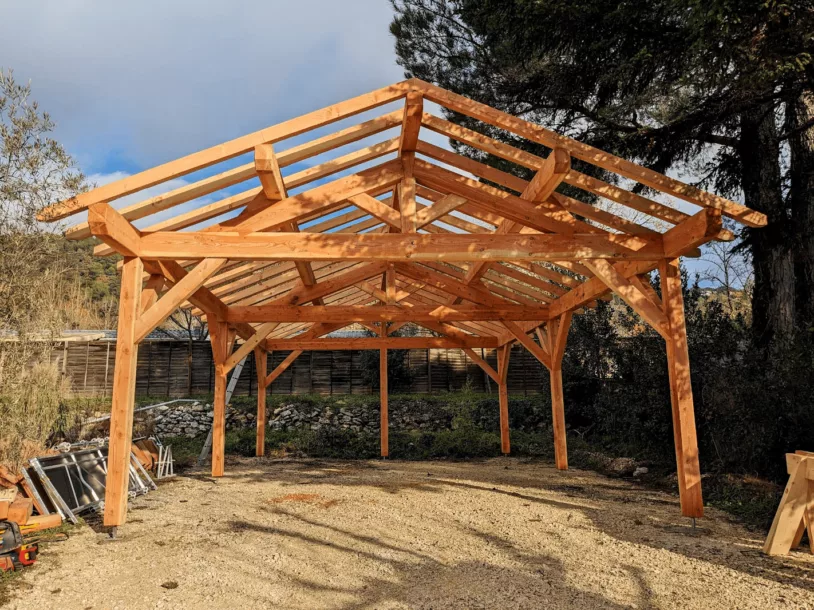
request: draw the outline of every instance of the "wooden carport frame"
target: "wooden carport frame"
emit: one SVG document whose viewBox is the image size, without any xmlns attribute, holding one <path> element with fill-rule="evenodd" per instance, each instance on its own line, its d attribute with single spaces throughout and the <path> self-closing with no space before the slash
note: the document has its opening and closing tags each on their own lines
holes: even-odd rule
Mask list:
<svg viewBox="0 0 814 610">
<path fill-rule="evenodd" d="M 108 184 L 45 208 L 38 219 L 55 222 L 87 209 L 89 219 L 66 230 L 69 238 L 99 237 L 98 255 L 122 254 L 123 262 L 110 435 L 109 466 L 104 521 L 109 527 L 125 523 L 128 473 L 138 343 L 180 305 L 208 318 L 216 367 L 212 459 L 212 476 L 224 475 L 226 374 L 249 352 L 256 353 L 258 388 L 267 388 L 304 350 L 381 349 L 381 454 L 388 455 L 386 350 L 416 347 L 461 347 L 499 386 L 502 452 L 509 453 L 507 374 L 511 343 L 519 342 L 550 370 L 556 466 L 568 467 L 561 368 L 571 317 L 611 292 L 618 295 L 666 340 L 681 509 L 685 516 L 702 517 L 703 506 L 685 324 L 678 259 L 711 240 L 732 240 L 734 235 L 722 227 L 722 215 L 754 228 L 765 225 L 766 217 L 758 212 L 425 82 L 413 78 L 279 124 Z M 543 146 L 551 151 L 544 159 L 424 112 L 425 100 Z M 109 202 L 251 152 L 254 160 L 117 210 Z M 508 173 L 420 140 L 420 129 L 427 129 L 514 164 L 520 172 Z M 402 107 L 383 115 L 277 152 L 277 143 L 368 110 L 401 101 Z M 131 222 L 220 191 L 217 200 L 137 230 Z M 286 167 L 372 137 L 378 141 L 297 172 L 282 175 Z M 370 327 L 375 336 L 363 339 L 322 338 L 352 322 Z M 631 188 L 600 180 L 571 167 L 572 158 L 616 175 Z M 563 183 L 615 205 L 615 212 L 557 192 Z M 389 335 L 409 321 L 433 331 L 438 336 L 402 338 Z M 258 391 L 257 455 L 264 454 L 265 392 Z M 293 351 L 273 372 L 267 374 L 266 353 L 273 349 Z M 497 370 L 472 351 L 479 347 L 497 349 Z M 645 273 L 659 270 L 663 295 L 653 292 Z M 257 178 L 260 186 L 234 194 L 223 189 Z M 635 192 L 636 183 L 662 194 L 658 201 Z M 691 204 L 693 215 L 674 207 L 676 199 Z M 321 184 L 313 184 L 352 168 L 356 171 Z M 659 223 L 635 222 L 624 210 Z M 517 176 L 525 168 L 534 172 L 530 182 Z M 377 135 L 397 129 L 388 140 Z"/>
</svg>

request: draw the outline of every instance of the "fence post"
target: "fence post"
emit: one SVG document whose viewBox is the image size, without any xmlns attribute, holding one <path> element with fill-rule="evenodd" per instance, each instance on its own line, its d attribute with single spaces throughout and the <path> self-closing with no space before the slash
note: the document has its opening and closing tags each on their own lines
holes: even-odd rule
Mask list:
<svg viewBox="0 0 814 610">
<path fill-rule="evenodd" d="M 187 340 L 187 356 L 186 360 L 187 366 L 187 395 L 191 395 L 192 391 L 193 381 L 193 369 L 192 362 L 193 356 L 192 351 L 193 345 L 191 340 Z"/>
<path fill-rule="evenodd" d="M 87 382 L 89 363 L 89 351 L 90 341 L 86 341 L 86 353 L 83 384 L 83 393 L 86 393 L 87 389 Z"/>
<path fill-rule="evenodd" d="M 309 384 L 310 392 L 308 393 L 314 394 L 313 373 L 313 357 L 314 351 L 309 352 Z"/>
<path fill-rule="evenodd" d="M 431 350 L 427 347 L 427 357 L 428 379 L 428 393 L 431 394 L 432 392 L 432 377 L 431 354 Z"/>
<path fill-rule="evenodd" d="M 167 370 L 166 381 L 166 386 L 167 388 L 166 395 L 169 399 L 171 392 L 171 386 L 170 388 L 171 381 L 172 359 L 173 350 L 173 346 L 174 342 L 170 341 L 169 344 L 169 349 Z"/>
<path fill-rule="evenodd" d="M 212 391 L 212 384 L 213 378 L 212 380 L 214 364 L 214 359 L 211 353 L 211 349 L 209 353 L 210 361 L 208 371 L 208 392 L 211 393 Z"/>
<path fill-rule="evenodd" d="M 107 344 L 105 366 L 104 385 L 103 392 L 103 396 L 107 394 L 108 381 L 109 365 L 109 361 L 110 349 L 111 341 L 108 341 Z"/>
<path fill-rule="evenodd" d="M 147 341 L 148 349 L 147 379 L 146 393 L 149 397 L 150 393 L 151 382 L 152 364 L 152 357 L 153 345 L 151 341 Z"/>
</svg>

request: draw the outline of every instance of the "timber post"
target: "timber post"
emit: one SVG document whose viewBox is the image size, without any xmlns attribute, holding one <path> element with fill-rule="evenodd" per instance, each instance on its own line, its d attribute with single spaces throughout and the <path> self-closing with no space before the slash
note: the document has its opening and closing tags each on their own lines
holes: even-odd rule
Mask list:
<svg viewBox="0 0 814 610">
<path fill-rule="evenodd" d="M 549 354 L 551 359 L 550 376 L 550 384 L 552 408 L 552 423 L 555 452 L 555 462 L 558 470 L 568 470 L 567 440 L 564 409 L 564 402 L 562 378 L 562 363 L 567 337 L 570 327 L 572 312 L 566 312 L 557 318 L 550 321 L 548 327 Z"/>
<path fill-rule="evenodd" d="M 130 466 L 138 344 L 136 340 L 136 324 L 139 316 L 142 285 L 143 266 L 140 258 L 126 258 L 122 270 L 115 363 L 112 392 L 112 399 L 105 498 L 104 525 L 116 527 L 123 524 L 126 519 Z"/>
<path fill-rule="evenodd" d="M 498 374 L 500 379 L 499 388 L 499 411 L 500 427 L 501 451 L 504 455 L 508 455 L 511 450 L 509 424 L 508 398 L 508 389 L 507 385 L 508 377 L 508 369 L 510 356 L 511 344 L 507 344 L 498 349 Z"/>
<path fill-rule="evenodd" d="M 703 516 L 703 502 L 701 488 L 701 478 L 690 371 L 688 346 L 682 290 L 682 282 L 678 259 L 664 259 L 660 265 L 663 310 L 668 322 L 669 334 L 666 338 L 666 344 L 673 422 L 674 438 L 681 509 L 683 515 L 694 518 Z"/>
<path fill-rule="evenodd" d="M 266 382 L 267 360 L 267 353 L 263 349 L 258 347 L 254 350 L 257 385 L 257 403 L 256 426 L 256 456 L 261 457 L 265 455 L 266 404 L 266 395 L 267 387 Z"/>
<path fill-rule="evenodd" d="M 388 401 L 388 383 L 387 348 L 383 346 L 380 350 L 380 451 L 381 457 L 389 457 L 389 424 Z M 387 322 L 381 322 L 381 328 L 380 332 L 382 337 L 386 337 L 387 333 Z"/>
<path fill-rule="evenodd" d="M 227 371 L 224 365 L 228 355 L 229 336 L 227 323 L 213 319 L 210 323 L 210 337 L 215 368 L 214 401 L 212 454 L 211 472 L 213 477 L 219 477 L 224 475 L 225 451 L 226 405 Z"/>
</svg>

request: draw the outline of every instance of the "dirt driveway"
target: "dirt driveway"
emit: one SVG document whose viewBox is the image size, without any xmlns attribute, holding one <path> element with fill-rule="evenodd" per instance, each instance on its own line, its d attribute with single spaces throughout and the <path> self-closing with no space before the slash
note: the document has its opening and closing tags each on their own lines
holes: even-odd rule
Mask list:
<svg viewBox="0 0 814 610">
<path fill-rule="evenodd" d="M 677 498 L 583 471 L 559 472 L 545 464 L 513 459 L 496 459 L 482 462 L 351 462 L 304 460 L 232 460 L 223 479 L 215 480 L 203 475 L 182 477 L 135 501 L 118 541 L 109 542 L 86 526 L 64 543 L 51 544 L 14 593 L 11 608 L 396 608 L 814 608 L 814 559 L 801 551 L 780 560 L 760 556 L 760 538 L 729 522 L 723 514 L 711 509 L 694 534 L 678 513 Z"/>
</svg>

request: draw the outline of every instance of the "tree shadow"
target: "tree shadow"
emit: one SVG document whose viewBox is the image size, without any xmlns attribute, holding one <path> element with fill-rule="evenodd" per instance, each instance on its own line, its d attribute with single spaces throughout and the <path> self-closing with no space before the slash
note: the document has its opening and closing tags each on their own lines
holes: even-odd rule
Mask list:
<svg viewBox="0 0 814 610">
<path fill-rule="evenodd" d="M 244 465 L 253 470 L 226 471 L 229 479 L 263 482 L 273 481 L 283 486 L 320 485 L 357 486 L 377 489 L 394 494 L 409 492 L 441 494 L 454 489 L 518 499 L 526 505 L 540 505 L 561 510 L 572 511 L 585 517 L 591 526 L 620 541 L 676 553 L 692 559 L 722 566 L 755 577 L 814 591 L 814 561 L 797 552 L 785 557 L 767 557 L 760 552 L 763 541 L 760 535 L 732 526 L 729 519 L 713 510 L 707 512 L 711 517 L 700 520 L 698 529 L 693 530 L 688 519 L 681 516 L 677 495 L 645 488 L 622 480 L 608 479 L 600 475 L 574 470 L 563 472 L 541 462 L 521 464 L 510 457 L 504 469 L 494 469 L 495 460 L 456 462 L 401 462 L 397 460 L 349 462 L 317 460 L 262 460 Z M 614 510 L 623 503 L 634 509 L 635 517 Z M 532 478 L 526 466 L 532 467 L 537 478 Z M 397 471 L 399 476 L 394 479 L 391 471 Z"/>
<path fill-rule="evenodd" d="M 506 539 L 473 530 L 468 533 L 500 548 L 516 567 L 471 560 L 450 563 L 440 562 L 429 554 L 373 536 L 363 535 L 289 511 L 277 509 L 276 513 L 297 524 L 332 535 L 330 541 L 315 535 L 305 535 L 294 527 L 270 526 L 241 520 L 228 522 L 225 527 L 263 536 L 292 541 L 329 552 L 347 555 L 352 561 L 365 560 L 381 563 L 387 577 L 368 577 L 354 585 L 337 585 L 323 579 L 315 580 L 288 573 L 282 576 L 298 589 L 309 594 L 308 600 L 298 604 L 289 602 L 291 608 L 313 608 L 314 598 L 331 600 L 330 606 L 349 610 L 385 607 L 447 608 L 478 608 L 491 607 L 484 600 L 500 600 L 500 605 L 513 608 L 606 608 L 612 610 L 632 607 L 630 602 L 615 601 L 602 595 L 570 585 L 562 561 L 548 555 L 524 553 Z M 640 590 L 636 600 L 637 607 L 652 607 L 652 598 L 642 574 L 634 574 Z M 260 604 L 267 604 L 271 601 L 258 595 L 255 600 Z M 344 539 L 344 543 L 337 543 L 336 538 Z"/>
</svg>

